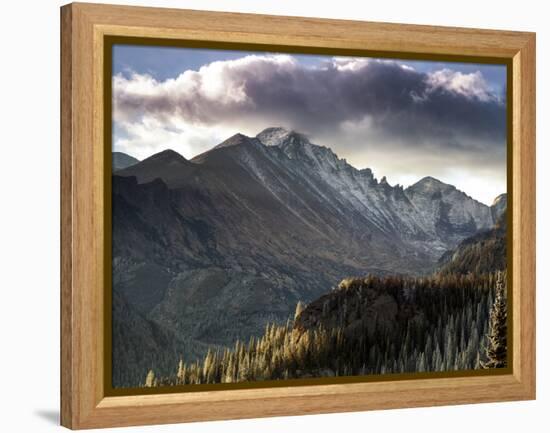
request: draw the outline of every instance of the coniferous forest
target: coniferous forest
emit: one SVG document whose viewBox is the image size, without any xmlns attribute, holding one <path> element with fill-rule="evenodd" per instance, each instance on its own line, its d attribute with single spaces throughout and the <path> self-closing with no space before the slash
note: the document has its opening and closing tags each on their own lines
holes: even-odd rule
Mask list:
<svg viewBox="0 0 550 433">
<path fill-rule="evenodd" d="M 245 341 L 237 341 L 233 348 L 210 350 L 202 360 L 189 363 L 182 358 L 171 376 L 157 376 L 152 368 L 144 378 L 143 386 L 225 383 L 248 381 L 395 373 L 436 372 L 506 367 L 506 271 L 482 274 L 438 274 L 428 277 L 370 277 L 345 279 L 332 291 L 306 306 L 298 302 L 295 317 L 283 325 L 268 324 L 262 336 Z"/>
</svg>

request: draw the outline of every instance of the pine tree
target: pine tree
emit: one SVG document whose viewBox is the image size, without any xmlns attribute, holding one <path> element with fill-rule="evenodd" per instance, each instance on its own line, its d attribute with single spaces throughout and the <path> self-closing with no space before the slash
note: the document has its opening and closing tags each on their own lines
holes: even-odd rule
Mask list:
<svg viewBox="0 0 550 433">
<path fill-rule="evenodd" d="M 302 312 L 305 308 L 305 306 L 303 302 L 302 301 L 298 301 L 298 304 L 297 302 L 294 318 L 295 321 Z"/>
<path fill-rule="evenodd" d="M 213 370 L 214 356 L 211 350 L 212 349 L 209 349 L 203 363 L 202 370 L 203 368 L 203 376 L 205 379 L 206 383 L 210 383 L 210 379 L 211 379 L 213 374 Z"/>
<path fill-rule="evenodd" d="M 487 335 L 487 348 L 486 353 L 487 361 L 481 363 L 482 368 L 488 369 L 491 368 L 502 368 L 507 366 L 507 309 L 504 277 L 503 273 L 499 273 L 497 278 L 496 287 L 496 294 L 490 317 L 489 331 Z"/>
<path fill-rule="evenodd" d="M 185 380 L 185 373 L 186 367 L 182 359 L 180 359 L 178 366 L 177 377 L 178 381 L 184 384 Z"/>
<path fill-rule="evenodd" d="M 155 386 L 155 375 L 153 371 L 154 370 L 149 370 L 148 374 L 147 374 L 145 383 L 145 387 L 151 387 Z"/>
</svg>

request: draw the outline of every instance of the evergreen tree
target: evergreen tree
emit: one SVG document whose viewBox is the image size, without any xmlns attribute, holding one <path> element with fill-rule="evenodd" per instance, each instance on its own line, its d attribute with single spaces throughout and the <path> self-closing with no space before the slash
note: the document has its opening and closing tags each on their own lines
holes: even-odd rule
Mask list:
<svg viewBox="0 0 550 433">
<path fill-rule="evenodd" d="M 297 302 L 294 318 L 295 321 L 302 312 L 305 308 L 305 306 L 303 302 L 302 301 L 298 301 L 298 304 Z"/>
<path fill-rule="evenodd" d="M 152 387 L 156 385 L 155 375 L 153 371 L 154 370 L 149 370 L 148 374 L 147 374 L 145 383 L 145 387 Z"/>
<path fill-rule="evenodd" d="M 491 368 L 501 368 L 506 367 L 507 363 L 507 311 L 506 292 L 505 277 L 503 273 L 499 273 L 497 278 L 495 299 L 490 317 L 490 321 L 489 332 L 486 337 L 487 339 L 487 348 L 486 353 L 487 361 L 482 362 L 481 366 L 486 369 Z"/>
</svg>

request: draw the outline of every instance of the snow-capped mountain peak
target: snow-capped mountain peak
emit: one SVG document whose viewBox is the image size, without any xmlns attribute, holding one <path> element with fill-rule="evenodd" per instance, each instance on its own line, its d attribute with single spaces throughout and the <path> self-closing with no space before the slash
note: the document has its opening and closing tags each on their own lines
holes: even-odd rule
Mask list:
<svg viewBox="0 0 550 433">
<path fill-rule="evenodd" d="M 281 127 L 269 127 L 260 132 L 256 137 L 266 146 L 277 146 L 292 132 L 285 128 Z"/>
<path fill-rule="evenodd" d="M 444 190 L 454 189 L 454 187 L 439 180 L 430 176 L 426 176 L 408 188 L 407 189 L 410 194 L 430 194 L 439 193 Z"/>
<path fill-rule="evenodd" d="M 312 143 L 305 134 L 293 130 L 289 130 L 279 127 L 268 128 L 258 134 L 256 138 L 265 145 L 269 147 L 276 147 L 282 150 L 289 159 L 301 161 L 315 167 L 320 171 L 329 170 L 336 170 L 348 167 L 351 168 L 345 160 L 341 159 L 329 148 Z"/>
</svg>

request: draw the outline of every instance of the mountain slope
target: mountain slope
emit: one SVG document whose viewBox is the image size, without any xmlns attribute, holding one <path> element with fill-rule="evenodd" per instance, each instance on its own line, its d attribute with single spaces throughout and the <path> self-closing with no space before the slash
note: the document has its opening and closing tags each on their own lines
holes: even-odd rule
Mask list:
<svg viewBox="0 0 550 433">
<path fill-rule="evenodd" d="M 112 312 L 113 316 L 112 331 L 113 351 L 112 355 L 113 377 L 113 387 L 130 386 L 137 386 L 141 385 L 148 370 L 154 366 L 159 374 L 169 374 L 180 359 L 193 360 L 201 356 L 206 349 L 201 343 L 175 335 L 171 330 L 166 329 L 150 320 L 137 311 L 133 307 L 123 295 L 115 290 L 113 294 Z"/>
<path fill-rule="evenodd" d="M 431 234 L 442 240 L 447 244 L 454 244 L 462 239 L 475 233 L 480 230 L 484 230 L 492 227 L 494 223 L 491 208 L 473 199 L 454 187 L 431 177 L 425 177 L 405 190 L 405 194 L 414 206 L 419 223 Z"/>
<path fill-rule="evenodd" d="M 129 155 L 122 152 L 112 152 L 112 172 L 119 170 L 129 167 L 138 163 L 139 160 Z"/>
<path fill-rule="evenodd" d="M 432 371 L 472 370 L 481 368 L 481 362 L 486 360 L 484 343 L 489 325 L 489 316 L 497 275 L 458 275 L 421 277 L 390 277 L 384 279 L 372 276 L 346 279 L 334 290 L 297 311 L 295 319 L 283 325 L 268 324 L 263 335 L 244 341 L 236 341 L 234 345 L 223 352 L 213 350 L 199 362 L 181 364 L 167 377 L 160 377 L 157 385 L 188 385 L 204 383 L 232 383 L 236 382 L 361 375 L 377 375 L 386 373 L 414 373 Z"/>
<path fill-rule="evenodd" d="M 329 148 L 313 144 L 302 134 L 280 128 L 267 128 L 256 137 L 271 149 L 276 148 L 281 149 L 296 166 L 296 172 L 309 180 L 318 182 L 317 190 L 322 192 L 330 189 L 334 189 L 341 205 L 346 207 L 346 211 L 353 210 L 358 212 L 384 232 L 396 233 L 409 240 L 418 240 L 426 242 L 429 247 L 440 251 L 446 245 L 453 244 L 463 237 L 493 226 L 493 221 L 490 209 L 453 187 L 430 177 L 424 178 L 405 190 L 399 186 L 390 186 L 384 176 L 379 183 L 375 178 L 370 169 L 357 170 L 343 159 L 339 159 Z M 426 249 L 426 253 L 431 253 L 431 249 Z"/>
<path fill-rule="evenodd" d="M 499 219 L 493 228 L 478 233 L 461 241 L 457 247 L 445 253 L 438 261 L 439 274 L 452 274 L 487 273 L 506 270 L 507 266 L 507 245 L 506 236 L 507 232 L 506 211 L 505 207 L 499 210 Z"/>
<path fill-rule="evenodd" d="M 406 190 L 375 179 L 370 169 L 358 170 L 336 156 L 329 148 L 313 144 L 303 134 L 272 127 L 253 138 L 238 134 L 189 161 L 173 151 L 165 151 L 115 173 L 113 180 L 113 289 L 124 296 L 133 310 L 152 323 L 197 342 L 197 353 L 207 344 L 226 346 L 238 339 L 245 340 L 251 335 L 261 335 L 267 322 L 283 323 L 291 315 L 298 300 L 309 302 L 324 293 L 345 277 L 352 275 L 421 274 L 430 270 L 444 252 L 455 247 L 463 239 L 492 224 L 491 210 L 452 187 L 427 178 Z"/>
</svg>

